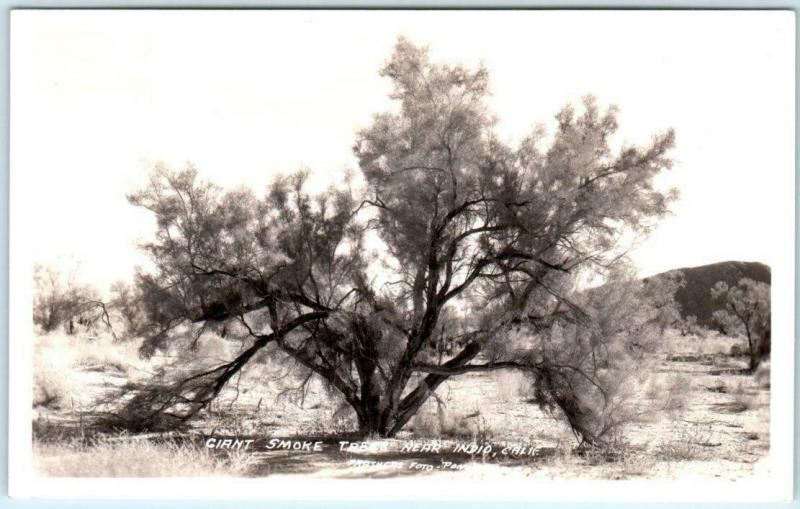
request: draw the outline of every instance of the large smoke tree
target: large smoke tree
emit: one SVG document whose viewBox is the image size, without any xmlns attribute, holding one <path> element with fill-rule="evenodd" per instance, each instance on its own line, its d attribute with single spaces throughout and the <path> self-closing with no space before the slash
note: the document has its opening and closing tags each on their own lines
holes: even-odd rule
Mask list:
<svg viewBox="0 0 800 509">
<path fill-rule="evenodd" d="M 591 97 L 585 99 L 579 112 L 568 105 L 558 113 L 555 133 L 535 132 L 512 148 L 494 135 L 494 120 L 485 103 L 490 88 L 487 70 L 431 63 L 427 51 L 401 38 L 380 73 L 393 82 L 394 111 L 376 114 L 371 124 L 357 133 L 354 150 L 362 176 L 319 195 L 307 192 L 303 172 L 277 180 L 262 197 L 248 190 L 225 191 L 199 179 L 195 170 L 155 170 L 148 186 L 129 197 L 133 204 L 150 209 L 157 219 L 157 235 L 145 246 L 156 268 L 138 275 L 137 285 L 149 322 L 144 354 L 166 347 L 187 330 L 181 325 L 237 322 L 248 334 L 239 357 L 128 401 L 128 410 L 146 422 L 182 422 L 198 414 L 261 349 L 277 349 L 326 382 L 353 408 L 361 434 L 384 436 L 396 435 L 443 382 L 466 373 L 510 368 L 527 374 L 541 406 L 565 417 L 580 441 L 596 445 L 619 420 L 614 394 L 644 333 L 641 326 L 650 320 L 632 288 L 607 283 L 603 291 L 581 292 L 579 282 L 598 277 L 609 281 L 622 262 L 626 241 L 648 231 L 667 211 L 673 194 L 656 189 L 653 178 L 671 165 L 667 154 L 675 139 L 672 130 L 655 136 L 648 146 L 609 147 L 618 124 L 615 108 L 602 110 Z"/>
</svg>

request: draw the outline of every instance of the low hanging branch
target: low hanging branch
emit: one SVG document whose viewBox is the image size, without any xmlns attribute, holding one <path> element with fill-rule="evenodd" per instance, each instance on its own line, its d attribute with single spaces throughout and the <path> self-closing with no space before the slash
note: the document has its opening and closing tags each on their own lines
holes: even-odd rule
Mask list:
<svg viewBox="0 0 800 509">
<path fill-rule="evenodd" d="M 419 386 L 430 386 L 432 376 L 443 380 L 449 377 L 468 373 L 485 372 L 496 370 L 513 370 L 532 375 L 536 381 L 536 386 L 540 397 L 539 402 L 541 407 L 555 406 L 560 409 L 573 430 L 582 442 L 595 446 L 603 444 L 603 436 L 608 429 L 595 430 L 592 421 L 594 412 L 581 403 L 579 396 L 568 391 L 556 389 L 556 385 L 563 387 L 569 387 L 569 378 L 563 371 L 571 371 L 582 377 L 602 395 L 604 408 L 609 403 L 608 394 L 598 382 L 578 367 L 547 362 L 530 363 L 515 361 L 500 361 L 478 364 L 464 364 L 452 361 L 441 365 L 415 365 L 413 370 L 431 374 Z M 557 378 L 562 383 L 556 384 Z"/>
<path fill-rule="evenodd" d="M 296 318 L 274 332 L 266 335 L 253 334 L 256 339 L 252 345 L 233 360 L 211 369 L 182 378 L 178 382 L 148 383 L 137 385 L 129 385 L 123 388 L 123 392 L 134 394 L 116 414 L 112 421 L 118 427 L 134 431 L 151 431 L 171 429 L 187 422 L 210 404 L 232 377 L 241 371 L 254 355 L 271 343 L 278 341 L 286 335 L 304 324 L 327 316 L 327 312 L 311 312 Z"/>
</svg>

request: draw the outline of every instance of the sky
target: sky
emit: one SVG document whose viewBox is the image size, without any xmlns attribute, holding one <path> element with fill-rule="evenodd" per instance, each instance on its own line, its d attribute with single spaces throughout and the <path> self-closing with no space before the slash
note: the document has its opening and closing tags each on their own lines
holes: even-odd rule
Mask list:
<svg viewBox="0 0 800 509">
<path fill-rule="evenodd" d="M 29 261 L 79 267 L 80 277 L 104 290 L 114 281 L 130 279 L 137 264 L 147 264 L 136 244 L 151 237 L 155 226 L 148 212 L 130 206 L 124 196 L 142 185 L 150 168 L 158 161 L 178 168 L 191 160 L 203 177 L 226 187 L 245 185 L 262 190 L 275 175 L 307 167 L 321 190 L 357 164 L 351 151 L 357 130 L 369 124 L 373 114 L 388 109 L 389 83 L 377 73 L 401 33 L 417 44 L 429 45 L 432 60 L 473 65 L 483 62 L 491 73 L 492 93 L 488 103 L 499 119 L 498 134 L 511 143 L 529 133 L 536 123 L 550 123 L 561 106 L 593 93 L 601 105 L 615 104 L 620 108 L 618 143 L 647 143 L 652 135 L 671 127 L 676 130 L 675 166 L 658 183 L 679 188 L 681 195 L 672 212 L 631 254 L 640 275 L 725 260 L 772 262 L 780 250 L 792 249 L 794 203 L 794 18 L 792 12 L 568 11 L 402 11 L 53 11 L 12 11 L 11 48 L 11 233 L 24 244 Z"/>
</svg>

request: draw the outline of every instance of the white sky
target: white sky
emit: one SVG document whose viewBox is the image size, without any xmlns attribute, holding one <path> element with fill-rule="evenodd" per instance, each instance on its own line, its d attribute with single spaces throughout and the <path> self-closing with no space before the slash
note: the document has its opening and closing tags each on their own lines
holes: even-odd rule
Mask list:
<svg viewBox="0 0 800 509">
<path fill-rule="evenodd" d="M 130 278 L 134 266 L 145 261 L 134 245 L 153 231 L 148 214 L 129 205 L 124 195 L 141 184 L 152 161 L 177 165 L 193 160 L 203 176 L 225 186 L 248 184 L 262 189 L 277 172 L 290 172 L 304 165 L 329 182 L 356 165 L 351 149 L 357 128 L 368 125 L 372 114 L 386 109 L 389 84 L 376 73 L 401 32 L 418 44 L 430 44 L 433 59 L 487 64 L 493 84 L 492 107 L 500 120 L 499 132 L 511 141 L 522 136 L 537 122 L 549 122 L 562 105 L 593 92 L 601 103 L 620 106 L 620 141 L 646 142 L 653 133 L 673 126 L 677 131 L 676 165 L 664 182 L 680 187 L 682 197 L 674 212 L 632 256 L 642 274 L 730 259 L 772 262 L 777 250 L 791 249 L 794 232 L 782 218 L 794 213 L 794 16 L 788 12 L 557 12 L 489 12 L 64 11 L 12 12 L 11 229 L 23 229 L 33 261 L 56 262 L 71 256 L 81 261 L 82 277 L 105 289 L 113 280 Z"/>
</svg>

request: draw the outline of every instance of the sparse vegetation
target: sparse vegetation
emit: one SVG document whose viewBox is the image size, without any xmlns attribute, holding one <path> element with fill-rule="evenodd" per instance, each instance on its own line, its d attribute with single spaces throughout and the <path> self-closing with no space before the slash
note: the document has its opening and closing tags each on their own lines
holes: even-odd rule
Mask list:
<svg viewBox="0 0 800 509">
<path fill-rule="evenodd" d="M 693 461 L 703 458 L 708 447 L 715 447 L 715 443 L 712 439 L 713 433 L 709 426 L 692 424 L 681 426 L 678 430 L 677 434 L 672 440 L 663 440 L 659 442 L 655 449 L 654 454 L 656 458 L 662 461 Z"/>
<path fill-rule="evenodd" d="M 103 436 L 85 440 L 74 439 L 67 441 L 54 442 L 34 441 L 33 446 L 35 461 L 34 468 L 39 475 L 58 477 L 198 477 L 241 476 L 247 474 L 254 461 L 254 455 L 241 451 L 225 451 L 218 453 L 195 443 L 166 440 L 156 441 L 124 435 Z"/>
<path fill-rule="evenodd" d="M 647 412 L 625 428 L 636 433 L 618 434 L 602 448 L 577 452 L 569 428 L 541 411 L 532 399 L 523 376 L 507 370 L 476 374 L 444 385 L 412 420 L 402 439 L 500 443 L 510 439 L 542 448 L 536 456 L 512 464 L 527 465 L 543 475 L 611 478 L 650 477 L 668 465 L 673 476 L 681 471 L 681 462 L 711 459 L 722 448 L 761 447 L 770 439 L 767 419 L 760 428 L 752 428 L 753 414 L 769 410 L 757 402 L 756 392 L 763 395 L 764 387 L 746 384 L 747 378 L 731 375 L 701 375 L 716 367 L 695 361 L 667 362 L 663 347 L 700 348 L 705 344 L 680 335 L 678 331 L 668 331 L 662 344 L 647 358 L 659 358 L 666 371 L 648 379 L 633 391 L 643 399 L 634 406 Z M 136 342 L 116 342 L 109 336 L 92 343 L 79 336 L 57 334 L 38 337 L 36 362 L 59 362 L 58 375 L 49 382 L 59 387 L 61 404 L 36 407 L 35 453 L 42 456 L 39 465 L 46 475 L 94 475 L 109 466 L 100 457 L 108 448 L 121 447 L 118 460 L 128 455 L 133 466 L 110 471 L 115 475 L 213 475 L 224 470 L 230 475 L 251 475 L 269 470 L 257 455 L 228 457 L 200 451 L 196 448 L 160 450 L 152 465 L 145 465 L 141 458 L 163 445 L 159 441 L 129 442 L 138 435 L 122 435 L 129 441 L 115 439 L 116 433 L 97 435 L 98 430 L 82 417 L 82 410 L 93 410 L 92 398 L 113 390 L 113 380 L 123 381 L 115 364 L 124 365 L 128 376 L 156 371 L 160 363 L 174 362 L 178 352 L 168 352 L 165 358 L 139 359 Z M 226 389 L 197 422 L 205 434 L 245 436 L 350 436 L 355 419 L 350 408 L 325 395 L 318 387 L 310 387 L 305 399 L 283 392 L 298 382 L 275 375 L 274 366 L 257 364 L 250 367 L 252 373 Z M 237 343 L 220 338 L 217 333 L 206 331 L 200 340 L 208 342 L 206 353 L 216 349 L 220 356 Z M 183 353 L 183 363 L 215 362 L 198 351 L 193 356 Z M 73 356 L 63 359 L 58 356 L 62 342 L 69 342 Z M 740 395 L 750 407 L 746 411 L 732 411 Z M 681 371 L 684 366 L 705 370 L 690 375 Z M 701 437 L 701 431 L 711 428 L 712 436 Z M 479 454 L 466 460 L 483 463 Z M 741 381 L 741 395 L 728 394 L 738 390 Z M 101 447 L 92 447 L 94 437 Z M 747 425 L 747 433 L 736 431 Z M 719 342 L 732 340 L 722 335 Z M 768 361 L 759 370 L 768 370 Z"/>
<path fill-rule="evenodd" d="M 67 334 L 74 334 L 76 329 L 76 322 L 94 321 L 96 317 L 82 316 L 95 310 L 95 303 L 99 302 L 96 289 L 77 281 L 77 269 L 73 268 L 67 273 L 62 273 L 52 267 L 36 264 L 34 268 L 34 278 L 35 296 L 33 304 L 33 323 L 46 332 L 51 332 L 63 325 Z"/>
<path fill-rule="evenodd" d="M 753 408 L 755 402 L 753 397 L 745 387 L 744 383 L 740 380 L 735 385 L 732 390 L 727 391 L 733 398 L 733 403 L 731 406 L 731 411 L 736 412 L 742 412 Z"/>
<path fill-rule="evenodd" d="M 681 374 L 677 374 L 669 377 L 663 388 L 659 391 L 662 396 L 662 401 L 661 408 L 668 411 L 679 411 L 685 409 L 688 403 L 688 397 L 692 388 L 692 384 L 690 380 L 687 376 Z"/>
</svg>

